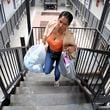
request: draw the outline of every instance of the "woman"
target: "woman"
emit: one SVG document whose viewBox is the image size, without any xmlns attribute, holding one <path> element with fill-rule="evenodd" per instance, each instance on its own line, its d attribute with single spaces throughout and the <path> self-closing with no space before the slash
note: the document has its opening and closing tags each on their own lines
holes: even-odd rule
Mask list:
<svg viewBox="0 0 110 110">
<path fill-rule="evenodd" d="M 45 45 L 47 42 L 48 46 L 45 60 L 44 71 L 47 75 L 48 74 L 52 71 L 54 62 L 55 64 L 55 73 L 54 71 L 55 79 L 55 86 L 59 86 L 60 73 L 59 70 L 58 66 L 60 59 L 61 54 L 63 50 L 64 49 L 70 51 L 68 52 L 73 52 L 76 48 L 74 44 L 74 40 L 72 43 L 71 45 L 71 43 L 67 45 L 64 45 L 64 38 L 66 38 L 66 37 L 71 35 L 71 34 L 68 29 L 67 29 L 71 22 L 72 22 L 73 18 L 72 14 L 71 13 L 67 11 L 62 11 L 64 12 L 61 12 L 59 16 L 57 21 L 53 21 L 53 22 L 47 24 L 46 28 L 44 33 L 43 42 Z M 68 40 L 67 38 L 66 40 Z"/>
</svg>

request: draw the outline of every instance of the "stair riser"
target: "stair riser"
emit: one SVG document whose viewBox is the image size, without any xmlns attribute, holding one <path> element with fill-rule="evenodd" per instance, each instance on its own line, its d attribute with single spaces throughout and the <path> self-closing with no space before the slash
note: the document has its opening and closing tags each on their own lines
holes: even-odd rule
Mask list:
<svg viewBox="0 0 110 110">
<path fill-rule="evenodd" d="M 50 86 L 47 87 L 43 86 L 36 86 L 38 87 L 34 86 L 33 87 L 31 86 L 29 87 L 18 87 L 16 90 L 16 94 L 42 94 L 46 93 L 44 94 L 58 93 L 80 93 L 79 88 L 76 86 L 72 86 L 74 87 L 70 86 L 62 86 L 58 87 Z"/>
<path fill-rule="evenodd" d="M 79 103 L 85 103 L 86 101 L 84 100 L 84 96 L 81 94 L 79 94 L 75 95 L 77 94 L 65 93 L 59 93 L 57 94 L 34 94 L 20 95 L 12 96 L 11 99 L 11 103 L 14 105 L 22 105 L 24 106 L 29 105 L 33 106 L 31 105 L 41 106 L 42 104 L 42 106 L 57 105 L 73 104 L 73 103 L 77 104 L 77 103 L 81 104 Z"/>
<path fill-rule="evenodd" d="M 24 81 L 20 83 L 20 87 L 17 87 L 15 95 L 11 95 L 11 103 L 9 107 L 4 107 L 3 110 L 92 110 L 92 108 L 89 103 L 88 105 L 87 103 L 85 99 L 84 95 L 80 90 L 78 86 L 79 85 L 76 85 L 75 81 L 72 81 L 63 77 L 60 80 L 60 86 L 58 87 L 54 87 L 54 76 L 50 75 L 49 76 L 44 74 L 27 74 L 27 75 L 24 79 Z M 87 105 L 85 105 L 86 103 Z"/>
</svg>

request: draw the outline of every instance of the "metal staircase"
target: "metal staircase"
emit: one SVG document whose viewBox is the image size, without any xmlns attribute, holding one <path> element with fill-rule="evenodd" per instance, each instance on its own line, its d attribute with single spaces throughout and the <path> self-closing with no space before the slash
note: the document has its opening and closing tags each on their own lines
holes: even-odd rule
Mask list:
<svg viewBox="0 0 110 110">
<path fill-rule="evenodd" d="M 88 28 L 70 28 L 71 31 L 75 33 L 75 40 L 79 47 L 78 49 L 76 61 L 75 66 L 76 73 L 75 76 L 76 76 L 74 80 L 71 80 L 66 78 L 62 76 L 60 82 L 60 87 L 56 88 L 55 86 L 54 88 L 54 81 L 53 72 L 49 75 L 45 75 L 44 73 L 31 73 L 27 71 L 23 64 L 23 58 L 28 48 L 34 44 L 33 39 L 34 36 L 38 37 L 37 38 L 38 43 L 40 43 L 40 41 L 44 28 L 38 27 L 34 27 L 31 31 L 30 33 L 28 45 L 25 47 L 21 47 L 2 49 L 0 51 L 0 58 L 1 63 L 0 68 L 1 75 L 0 76 L 0 85 L 2 94 L 1 101 L 1 110 L 19 110 L 17 109 L 26 110 L 39 110 L 43 109 L 50 110 L 50 109 L 57 110 L 67 110 L 67 109 L 71 110 L 75 109 L 80 110 L 108 110 L 110 109 L 109 105 L 110 99 L 110 84 L 109 86 L 110 80 L 110 74 L 109 76 L 110 70 L 110 56 L 109 47 L 103 38 L 103 37 L 96 29 Z M 95 49 L 93 49 L 95 42 L 95 40 L 98 36 L 100 39 L 98 43 L 97 44 Z M 101 50 L 100 42 L 105 42 L 104 48 L 107 51 Z M 90 36 L 91 40 L 87 38 L 89 38 Z M 83 46 L 83 48 L 80 47 Z"/>
<path fill-rule="evenodd" d="M 4 105 L 3 110 L 29 110 L 43 110 L 41 109 L 48 110 L 84 110 L 92 110 L 92 108 L 91 104 L 87 102 L 85 98 L 84 93 L 80 91 L 79 87 L 75 82 L 65 78 L 62 75 L 60 82 L 60 86 L 58 87 L 54 87 L 54 77 L 52 72 L 50 75 L 46 75 L 43 73 L 29 73 L 31 72 L 27 73 L 23 82 L 21 82 L 20 87 L 17 87 L 16 92 L 14 95 L 11 95 L 11 99 L 10 106 L 5 106 Z"/>
</svg>

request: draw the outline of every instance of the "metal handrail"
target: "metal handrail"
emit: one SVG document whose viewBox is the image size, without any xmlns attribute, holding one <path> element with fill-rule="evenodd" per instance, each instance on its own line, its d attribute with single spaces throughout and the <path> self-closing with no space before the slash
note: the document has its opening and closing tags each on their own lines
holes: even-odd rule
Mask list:
<svg viewBox="0 0 110 110">
<path fill-rule="evenodd" d="M 102 49 L 106 50 L 109 46 L 109 43 L 104 37 L 97 29 L 88 27 L 69 27 L 69 29 L 73 34 L 74 32 L 74 36 L 75 42 L 77 45 L 77 47 L 89 48 L 102 50 Z M 32 27 L 33 37 L 34 35 L 35 41 L 36 43 L 40 43 L 43 36 L 43 35 L 45 28 L 46 27 Z"/>
<path fill-rule="evenodd" d="M 0 86 L 3 94 L 2 98 L 2 102 L 1 106 L 2 104 L 5 105 L 9 105 L 10 103 L 10 96 L 12 92 L 14 92 L 17 86 L 18 84 L 19 86 L 20 81 L 24 79 L 24 76 L 27 71 L 27 70 L 24 65 L 23 60 L 24 57 L 28 48 L 34 44 L 33 34 L 33 30 L 31 30 L 29 36 L 28 42 L 26 46 L 25 43 L 22 47 L 8 48 L 0 49 L 0 73 L 1 71 L 0 78 Z"/>
<path fill-rule="evenodd" d="M 100 43 L 98 44 L 96 49 L 91 49 L 94 43 L 97 33 L 98 33 L 99 37 L 101 41 L 104 40 L 100 37 L 104 37 L 96 30 L 98 29 L 90 28 L 80 28 L 76 27 L 72 28 L 70 26 L 69 30 L 74 33 L 75 41 L 77 45 L 78 43 L 78 51 L 75 66 L 76 72 L 76 76 L 87 89 L 91 92 L 92 96 L 92 98 L 90 95 L 92 101 L 103 103 L 103 102 L 107 102 L 110 100 L 107 100 L 109 96 L 110 90 L 105 88 L 108 84 L 109 72 L 109 62 L 110 52 L 105 48 L 106 51 L 101 50 Z M 41 39 L 42 39 L 45 28 L 46 27 L 33 27 L 29 34 L 28 45 L 27 43 L 26 47 L 21 47 L 5 49 L 1 49 L 0 52 L 1 61 L 1 65 L 0 69 L 2 73 L 2 77 L 0 77 L 2 82 L 1 84 L 4 95 L 7 99 L 7 95 L 9 97 L 10 92 L 9 92 L 11 87 L 16 86 L 16 82 L 18 82 L 18 79 L 21 79 L 21 76 L 23 72 L 22 70 L 25 70 L 23 63 L 23 58 L 28 48 L 36 43 L 38 44 L 41 43 Z M 107 43 L 106 44 L 105 47 L 109 45 L 106 41 L 106 40 L 103 41 Z M 103 101 L 99 100 L 102 99 L 103 99 Z M 8 78 L 8 80 L 5 79 Z"/>
<path fill-rule="evenodd" d="M 77 78 L 80 79 L 81 83 L 84 87 L 86 87 L 85 91 L 87 92 L 89 97 L 93 104 L 94 103 L 103 103 L 101 104 L 105 103 L 103 104 L 110 102 L 110 88 L 109 84 L 110 80 L 110 53 L 109 51 L 99 50 L 90 49 L 84 48 L 79 48 L 78 50 L 77 57 L 75 65 L 76 75 Z"/>
</svg>

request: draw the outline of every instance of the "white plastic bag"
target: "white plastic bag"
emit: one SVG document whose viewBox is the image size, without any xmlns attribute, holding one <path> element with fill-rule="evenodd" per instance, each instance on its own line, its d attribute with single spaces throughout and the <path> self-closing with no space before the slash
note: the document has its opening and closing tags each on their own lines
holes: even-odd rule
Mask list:
<svg viewBox="0 0 110 110">
<path fill-rule="evenodd" d="M 45 59 L 46 53 L 44 44 L 36 44 L 38 45 L 34 45 L 31 47 L 29 49 L 24 57 L 24 64 L 27 69 L 32 72 L 37 72 L 35 73 L 43 72 L 43 67 Z"/>
<path fill-rule="evenodd" d="M 64 56 L 65 57 L 64 53 L 62 53 L 59 64 L 59 70 L 61 74 L 65 77 L 69 78 L 70 79 L 74 79 L 75 77 L 75 72 L 76 74 L 74 64 L 75 63 L 75 59 L 71 59 L 71 61 L 66 64 L 65 60 Z"/>
</svg>

